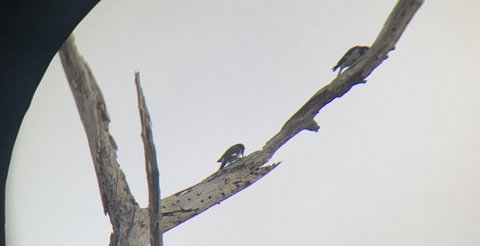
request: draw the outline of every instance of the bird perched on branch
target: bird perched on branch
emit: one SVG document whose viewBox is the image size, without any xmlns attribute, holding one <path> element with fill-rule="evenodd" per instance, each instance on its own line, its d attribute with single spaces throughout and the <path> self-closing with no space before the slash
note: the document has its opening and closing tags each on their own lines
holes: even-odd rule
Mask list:
<svg viewBox="0 0 480 246">
<path fill-rule="evenodd" d="M 355 46 L 348 50 L 344 56 L 338 61 L 337 65 L 332 68 L 333 72 L 334 71 L 338 68 L 339 68 L 339 72 L 337 76 L 338 77 L 341 73 L 344 68 L 350 67 L 356 64 L 362 56 L 368 52 L 369 48 L 368 46 Z"/>
<path fill-rule="evenodd" d="M 236 144 L 227 149 L 217 162 L 221 162 L 221 166 L 220 166 L 219 170 L 223 169 L 227 164 L 229 164 L 237 159 L 244 154 L 245 147 L 244 145 L 239 143 L 240 144 Z"/>
</svg>

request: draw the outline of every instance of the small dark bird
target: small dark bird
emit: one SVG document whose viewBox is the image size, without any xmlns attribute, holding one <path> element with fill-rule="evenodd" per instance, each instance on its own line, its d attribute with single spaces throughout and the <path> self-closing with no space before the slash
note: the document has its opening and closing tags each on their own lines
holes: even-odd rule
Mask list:
<svg viewBox="0 0 480 246">
<path fill-rule="evenodd" d="M 225 152 L 220 158 L 217 162 L 221 162 L 221 166 L 220 166 L 219 170 L 223 169 L 226 165 L 234 161 L 244 154 L 245 147 L 244 145 L 239 143 L 232 146 L 228 149 Z"/>
<path fill-rule="evenodd" d="M 344 68 L 350 67 L 356 64 L 363 55 L 368 52 L 369 48 L 368 46 L 355 46 L 348 50 L 344 56 L 338 61 L 337 65 L 332 68 L 333 72 L 334 71 L 338 68 L 339 68 L 339 72 L 337 76 L 338 77 L 341 73 Z"/>
</svg>

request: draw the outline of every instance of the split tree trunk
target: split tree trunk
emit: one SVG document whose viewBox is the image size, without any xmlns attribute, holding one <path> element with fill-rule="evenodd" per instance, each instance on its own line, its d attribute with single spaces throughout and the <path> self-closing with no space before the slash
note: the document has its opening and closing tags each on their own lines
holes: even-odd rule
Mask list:
<svg viewBox="0 0 480 246">
<path fill-rule="evenodd" d="M 383 28 L 367 54 L 354 66 L 348 69 L 329 84 L 319 90 L 286 122 L 278 133 L 269 140 L 261 150 L 256 151 L 209 176 L 199 183 L 161 200 L 161 213 L 150 221 L 149 216 L 155 216 L 155 209 L 140 208 L 130 191 L 123 172 L 116 159 L 116 145 L 108 130 L 109 118 L 106 108 L 106 104 L 90 69 L 87 64 L 77 51 L 73 36 L 69 38 L 60 50 L 60 56 L 82 120 L 87 136 L 100 190 L 101 197 L 105 213 L 109 214 L 113 228 L 110 245 L 120 246 L 139 245 L 148 245 L 151 237 L 156 236 L 150 234 L 150 226 L 160 224 L 161 232 L 165 232 L 195 216 L 251 185 L 277 167 L 281 163 L 266 164 L 280 147 L 303 130 L 318 131 L 319 127 L 314 118 L 322 108 L 335 99 L 341 97 L 354 86 L 361 83 L 365 83 L 369 74 L 384 61 L 389 51 L 393 50 L 397 42 L 410 21 L 424 0 L 399 0 L 385 23 Z M 157 206 L 154 197 L 156 192 L 154 187 L 149 206 Z M 154 149 L 146 144 L 146 155 L 154 155 Z M 137 86 L 139 101 L 144 103 L 139 82 Z M 152 169 L 153 162 L 147 165 L 147 169 Z"/>
</svg>

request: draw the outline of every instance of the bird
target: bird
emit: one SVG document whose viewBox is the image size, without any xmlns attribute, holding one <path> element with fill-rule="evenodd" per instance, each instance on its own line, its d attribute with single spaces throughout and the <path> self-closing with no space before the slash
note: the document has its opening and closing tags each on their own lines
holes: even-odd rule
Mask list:
<svg viewBox="0 0 480 246">
<path fill-rule="evenodd" d="M 227 149 L 217 162 L 221 163 L 219 170 L 223 169 L 226 165 L 236 160 L 241 156 L 243 157 L 244 153 L 245 147 L 243 144 L 239 143 L 237 144 L 236 144 Z"/>
<path fill-rule="evenodd" d="M 367 46 L 354 46 L 346 52 L 344 56 L 338 61 L 337 65 L 332 68 L 333 72 L 334 71 L 339 68 L 339 72 L 337 76 L 338 77 L 341 73 L 344 68 L 350 67 L 356 64 L 363 55 L 367 53 L 370 48 Z"/>
</svg>

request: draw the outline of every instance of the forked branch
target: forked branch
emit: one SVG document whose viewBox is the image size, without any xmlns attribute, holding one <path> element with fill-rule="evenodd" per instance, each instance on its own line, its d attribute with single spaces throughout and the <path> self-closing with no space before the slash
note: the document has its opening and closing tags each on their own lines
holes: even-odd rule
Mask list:
<svg viewBox="0 0 480 246">
<path fill-rule="evenodd" d="M 265 165 L 279 148 L 302 130 L 318 131 L 319 127 L 314 118 L 322 108 L 335 99 L 341 97 L 354 86 L 360 83 L 365 83 L 369 74 L 384 61 L 388 54 L 392 50 L 410 21 L 424 0 L 399 0 L 385 23 L 383 28 L 367 54 L 354 66 L 347 70 L 313 95 L 283 126 L 280 131 L 267 142 L 262 149 L 236 161 L 231 165 L 211 175 L 195 185 L 161 200 L 162 212 L 161 230 L 165 232 L 208 209 L 249 186 L 273 170 L 279 163 Z M 116 160 L 116 147 L 113 139 L 108 132 L 109 119 L 103 98 L 90 70 L 75 48 L 73 38 L 69 38 L 60 51 L 61 58 L 86 131 L 94 163 L 105 213 L 109 213 L 114 230 L 112 234 L 111 245 L 148 245 L 149 229 L 148 211 L 144 208 L 139 208 L 130 192 L 123 173 Z"/>
</svg>

